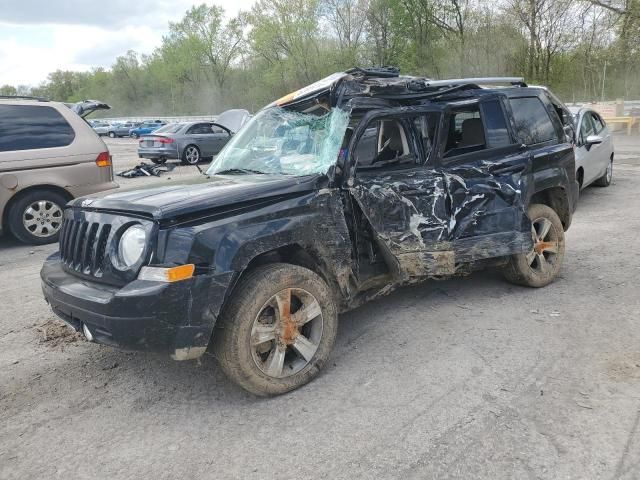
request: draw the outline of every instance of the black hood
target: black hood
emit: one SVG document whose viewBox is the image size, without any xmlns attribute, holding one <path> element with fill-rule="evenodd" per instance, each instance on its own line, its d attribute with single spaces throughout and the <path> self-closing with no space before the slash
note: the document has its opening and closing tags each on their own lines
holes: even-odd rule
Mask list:
<svg viewBox="0 0 640 480">
<path fill-rule="evenodd" d="M 157 220 L 164 220 L 195 213 L 216 210 L 239 203 L 248 204 L 272 197 L 300 194 L 318 189 L 327 180 L 325 175 L 294 176 L 274 175 L 226 175 L 207 177 L 203 176 L 188 180 L 174 180 L 144 188 L 79 198 L 69 202 L 71 206 L 88 210 L 104 210 L 147 215 Z"/>
</svg>

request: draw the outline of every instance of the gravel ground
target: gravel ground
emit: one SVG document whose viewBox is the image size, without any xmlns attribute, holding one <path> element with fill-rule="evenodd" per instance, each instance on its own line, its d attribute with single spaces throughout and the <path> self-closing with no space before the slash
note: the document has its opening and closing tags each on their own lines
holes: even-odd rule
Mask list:
<svg viewBox="0 0 640 480">
<path fill-rule="evenodd" d="M 57 247 L 24 247 L 5 237 L 0 244 L 0 479 L 108 478 L 113 479 L 233 478 L 244 479 L 288 478 L 371 479 L 453 478 L 478 479 L 640 479 L 640 254 L 637 245 L 640 222 L 640 137 L 619 137 L 615 182 L 609 189 L 589 188 L 583 194 L 567 239 L 567 251 L 561 276 L 552 286 L 537 290 L 511 286 L 491 272 L 407 288 L 341 316 L 337 343 L 330 363 L 317 380 L 297 391 L 272 399 L 256 399 L 228 382 L 210 356 L 199 362 L 177 362 L 150 354 L 127 353 L 88 343 L 57 320 L 42 300 L 38 272 L 44 258 Z M 135 164 L 135 143 L 125 139 L 109 141 L 118 169 Z M 193 167 L 179 167 L 174 175 L 195 175 Z M 139 185 L 139 180 L 122 180 L 123 184 Z"/>
</svg>

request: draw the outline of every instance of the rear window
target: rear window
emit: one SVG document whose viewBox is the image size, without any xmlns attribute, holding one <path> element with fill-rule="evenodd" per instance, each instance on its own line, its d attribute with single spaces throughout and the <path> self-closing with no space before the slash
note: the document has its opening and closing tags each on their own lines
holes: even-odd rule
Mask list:
<svg viewBox="0 0 640 480">
<path fill-rule="evenodd" d="M 524 144 L 529 145 L 543 143 L 552 140 L 557 140 L 557 135 L 550 117 L 542 102 L 536 97 L 524 97 L 522 98 L 511 98 L 510 102 L 515 122 L 515 132 L 518 139 Z"/>
<path fill-rule="evenodd" d="M 175 123 L 173 124 L 168 124 L 156 130 L 155 133 L 176 133 L 185 125 L 182 123 Z"/>
<path fill-rule="evenodd" d="M 32 105 L 0 105 L 0 151 L 16 151 L 67 146 L 71 144 L 75 136 L 74 130 L 56 109 L 48 106 Z"/>
</svg>

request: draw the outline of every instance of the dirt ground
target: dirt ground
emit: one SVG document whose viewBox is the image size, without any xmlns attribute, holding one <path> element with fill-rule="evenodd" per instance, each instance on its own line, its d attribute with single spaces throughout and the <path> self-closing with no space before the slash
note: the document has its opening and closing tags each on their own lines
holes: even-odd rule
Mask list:
<svg viewBox="0 0 640 480">
<path fill-rule="evenodd" d="M 509 285 L 493 272 L 406 288 L 342 316 L 335 352 L 321 377 L 298 391 L 272 399 L 256 399 L 228 382 L 210 356 L 199 362 L 178 362 L 150 354 L 127 353 L 89 343 L 71 331 L 50 312 L 42 298 L 38 272 L 45 257 L 56 250 L 56 246 L 26 247 L 5 236 L 0 242 L 0 479 L 142 479 L 206 478 L 219 479 L 382 479 L 444 478 L 485 479 L 640 479 L 640 201 L 640 137 L 617 137 L 617 158 L 612 187 L 586 189 L 567 236 L 567 251 L 561 276 L 548 288 L 536 290 Z M 136 163 L 135 142 L 125 139 L 109 141 L 118 170 Z M 173 175 L 196 175 L 194 167 L 180 167 Z M 122 180 L 123 185 L 166 180 L 162 179 Z"/>
</svg>

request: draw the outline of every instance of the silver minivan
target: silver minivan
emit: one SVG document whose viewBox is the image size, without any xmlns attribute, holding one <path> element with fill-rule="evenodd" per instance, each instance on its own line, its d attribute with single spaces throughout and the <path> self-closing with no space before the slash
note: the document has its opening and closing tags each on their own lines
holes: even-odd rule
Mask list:
<svg viewBox="0 0 640 480">
<path fill-rule="evenodd" d="M 83 117 L 96 110 L 111 108 L 104 103 L 90 100 L 73 104 L 46 101 L 42 99 L 19 97 L 0 97 L 0 219 L 0 234 L 9 230 L 18 240 L 32 244 L 44 244 L 57 241 L 62 221 L 62 212 L 66 203 L 73 198 L 119 187 L 114 181 L 111 157 L 105 144 Z"/>
</svg>

